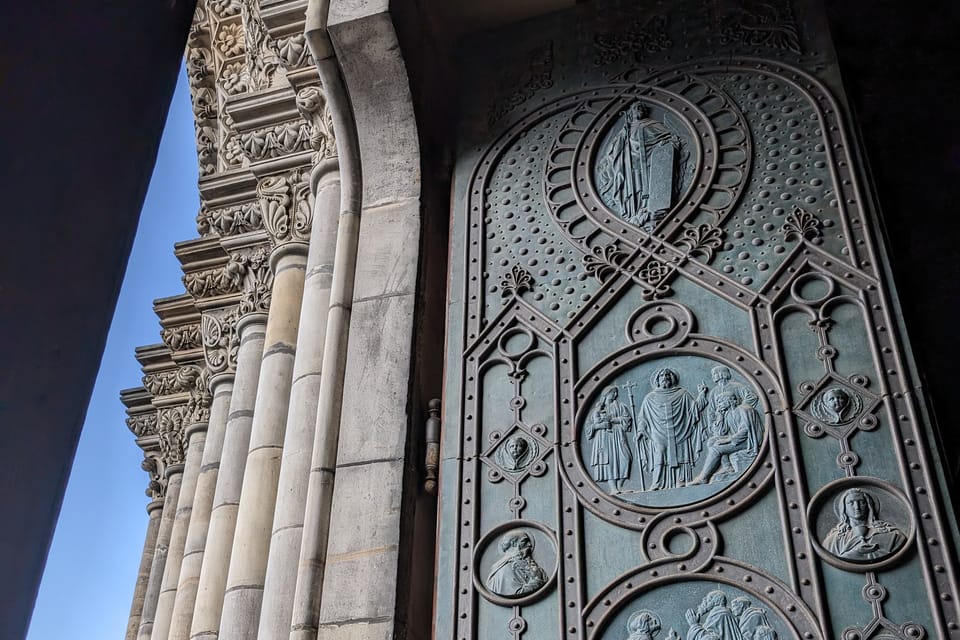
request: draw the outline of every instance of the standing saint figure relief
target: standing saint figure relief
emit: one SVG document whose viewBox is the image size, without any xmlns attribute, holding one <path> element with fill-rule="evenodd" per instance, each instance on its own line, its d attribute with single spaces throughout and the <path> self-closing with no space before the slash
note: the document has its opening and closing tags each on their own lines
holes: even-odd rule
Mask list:
<svg viewBox="0 0 960 640">
<path fill-rule="evenodd" d="M 707 386 L 700 383 L 697 398 L 679 386 L 679 375 L 675 370 L 668 368 L 658 368 L 650 378 L 652 390 L 642 401 L 638 418 L 638 439 L 647 439 L 648 464 L 654 480 L 650 490 L 655 490 L 682 487 L 693 480 L 693 467 L 703 447 L 703 432 L 702 419 L 707 403 Z"/>
<path fill-rule="evenodd" d="M 631 454 L 626 434 L 632 427 L 632 419 L 627 406 L 618 400 L 619 391 L 615 385 L 603 390 L 599 405 L 593 412 L 587 426 L 587 438 L 593 440 L 590 463 L 594 479 L 599 482 L 607 482 L 611 493 L 621 493 L 623 484 L 630 474 Z"/>
<path fill-rule="evenodd" d="M 836 556 L 855 561 L 879 560 L 895 552 L 906 542 L 907 538 L 903 531 L 895 525 L 879 519 L 880 504 L 876 497 L 864 489 L 854 488 L 843 492 L 835 502 L 835 512 L 839 521 L 828 533 L 822 543 L 823 547 Z"/>
<path fill-rule="evenodd" d="M 492 592 L 505 597 L 516 597 L 532 593 L 547 583 L 548 577 L 546 573 L 533 557 L 535 544 L 533 539 L 528 533 L 522 531 L 506 535 L 499 541 L 499 549 L 503 554 L 493 565 L 484 584 Z"/>
<path fill-rule="evenodd" d="M 680 137 L 661 122 L 649 117 L 649 108 L 638 100 L 623 113 L 623 123 L 600 151 L 597 167 L 597 179 L 601 198 L 627 221 L 650 231 L 666 214 L 674 203 L 676 193 L 679 189 L 683 154 Z"/>
</svg>

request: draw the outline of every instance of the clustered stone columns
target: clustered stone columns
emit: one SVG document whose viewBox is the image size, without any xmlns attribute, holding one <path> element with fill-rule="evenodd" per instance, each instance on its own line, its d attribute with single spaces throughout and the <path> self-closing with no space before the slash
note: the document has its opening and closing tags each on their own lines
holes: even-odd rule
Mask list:
<svg viewBox="0 0 960 640">
<path fill-rule="evenodd" d="M 384 525 L 398 532 L 400 474 L 404 472 L 406 374 L 411 370 L 409 356 L 397 357 L 396 345 L 409 348 L 419 235 L 416 199 L 383 200 L 369 232 L 385 241 L 360 242 L 361 214 L 356 157 L 351 165 L 338 156 L 331 108 L 315 64 L 305 40 L 303 0 L 272 0 L 264 17 L 256 0 L 200 1 L 186 56 L 196 123 L 200 171 L 199 238 L 178 244 L 175 251 L 183 266 L 186 294 L 157 301 L 164 344 L 137 351 L 145 372 L 144 388 L 125 392 L 130 425 L 148 456 L 155 496 L 126 640 L 315 640 L 328 536 L 334 573 L 341 577 L 356 569 L 364 585 L 371 583 L 377 563 L 396 565 L 396 544 L 359 565 L 348 560 L 354 548 L 363 552 L 369 540 L 345 540 L 350 528 L 338 518 L 337 533 L 331 537 L 330 508 L 348 510 L 363 532 Z M 345 380 L 356 385 L 344 414 L 353 427 L 369 418 L 347 441 L 349 452 L 337 452 Z M 387 373 L 382 392 L 391 408 L 359 388 L 377 368 Z M 366 506 L 337 504 L 359 500 L 383 472 L 393 490 L 369 492 L 378 498 Z M 327 622 L 343 610 L 342 599 L 330 587 Z M 392 434 L 375 444 L 380 419 Z M 333 491 L 334 469 L 350 484 Z M 348 347 L 347 337 L 352 326 L 363 339 Z M 368 263 L 357 273 L 358 247 Z M 342 112 L 346 95 L 340 86 L 336 99 Z M 361 293 L 360 316 L 350 317 Z M 369 341 L 384 336 L 383 348 Z M 354 280 L 366 279 L 355 293 Z"/>
</svg>

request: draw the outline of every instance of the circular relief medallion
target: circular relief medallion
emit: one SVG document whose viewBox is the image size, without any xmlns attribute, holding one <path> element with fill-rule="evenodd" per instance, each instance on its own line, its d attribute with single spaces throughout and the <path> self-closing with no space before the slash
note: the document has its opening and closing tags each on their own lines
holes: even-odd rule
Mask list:
<svg viewBox="0 0 960 640">
<path fill-rule="evenodd" d="M 600 385 L 580 414 L 579 449 L 583 468 L 601 490 L 610 496 L 642 506 L 667 507 L 695 503 L 715 495 L 739 479 L 756 461 L 766 437 L 766 427 L 759 393 L 743 376 L 726 365 L 698 356 L 679 355 L 660 358 L 630 367 Z"/>
<path fill-rule="evenodd" d="M 816 552 L 827 562 L 842 569 L 853 571 L 864 571 L 878 569 L 894 563 L 907 552 L 914 534 L 914 525 L 910 507 L 901 491 L 885 481 L 866 477 L 851 477 L 829 483 L 812 497 L 807 513 L 808 525 Z"/>
<path fill-rule="evenodd" d="M 499 525 L 484 535 L 478 543 L 474 555 L 473 578 L 478 591 L 489 601 L 506 606 L 521 605 L 534 601 L 546 593 L 554 582 L 558 564 L 556 539 L 554 533 L 542 524 L 524 520 L 517 520 Z"/>
<path fill-rule="evenodd" d="M 614 640 L 678 640 L 682 639 L 713 640 L 787 640 L 794 637 L 791 628 L 773 608 L 753 595 L 731 586 L 702 581 L 685 581 L 662 586 L 627 602 L 609 623 L 600 638 Z"/>
</svg>

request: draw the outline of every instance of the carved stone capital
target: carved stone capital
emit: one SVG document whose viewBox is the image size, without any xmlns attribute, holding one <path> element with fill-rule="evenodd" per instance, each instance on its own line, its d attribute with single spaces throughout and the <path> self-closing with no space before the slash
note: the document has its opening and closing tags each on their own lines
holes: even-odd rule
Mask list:
<svg viewBox="0 0 960 640">
<path fill-rule="evenodd" d="M 269 251 L 262 246 L 247 254 L 235 254 L 231 258 L 244 268 L 242 272 L 243 292 L 239 307 L 239 316 L 241 317 L 250 313 L 265 312 L 269 310 L 273 280 L 273 275 L 269 265 Z"/>
<path fill-rule="evenodd" d="M 226 237 L 260 229 L 262 225 L 259 202 L 256 201 L 211 209 L 202 204 L 197 217 L 197 229 L 201 236 L 211 236 Z"/>
<path fill-rule="evenodd" d="M 243 281 L 243 273 L 246 267 L 238 257 L 232 255 L 230 259 L 224 266 L 206 270 L 188 273 L 183 276 L 182 280 L 187 292 L 197 299 L 207 298 L 240 292 Z"/>
<path fill-rule="evenodd" d="M 296 105 L 301 115 L 309 125 L 309 139 L 311 147 L 315 152 L 314 163 L 337 156 L 337 151 L 331 114 L 322 90 L 318 85 L 301 88 L 296 97 Z"/>
<path fill-rule="evenodd" d="M 237 356 L 239 351 L 239 335 L 237 329 L 238 309 L 235 305 L 229 311 L 207 312 L 202 317 L 202 338 L 206 365 L 212 374 L 235 372 Z"/>
<path fill-rule="evenodd" d="M 199 348 L 202 344 L 201 339 L 201 327 L 199 323 L 195 323 L 185 325 L 163 328 L 160 333 L 162 341 L 170 348 L 173 353 Z"/>
<path fill-rule="evenodd" d="M 184 429 L 188 412 L 186 404 L 157 409 L 158 436 L 161 458 L 165 467 L 183 464 L 185 457 L 186 440 L 184 436 Z"/>
<path fill-rule="evenodd" d="M 257 193 L 260 199 L 261 213 L 264 227 L 270 235 L 272 243 L 276 246 L 291 242 L 308 242 L 312 220 L 312 208 L 307 201 L 309 189 L 304 192 L 301 176 L 296 172 L 291 176 L 270 176 L 261 180 L 257 188 Z"/>
<path fill-rule="evenodd" d="M 156 435 L 157 431 L 157 417 L 155 411 L 148 411 L 150 412 L 137 413 L 130 415 L 125 421 L 128 428 L 137 438 L 141 438 Z"/>
</svg>

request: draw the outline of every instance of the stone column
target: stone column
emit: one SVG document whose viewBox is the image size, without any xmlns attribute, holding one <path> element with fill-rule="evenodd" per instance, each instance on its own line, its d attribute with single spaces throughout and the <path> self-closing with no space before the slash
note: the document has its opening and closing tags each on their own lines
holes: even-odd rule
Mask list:
<svg viewBox="0 0 960 640">
<path fill-rule="evenodd" d="M 153 560 L 164 500 L 160 499 L 154 499 L 147 506 L 148 522 L 144 545 L 137 577 L 125 640 L 136 640 L 138 633 L 140 621 L 144 600 Z"/>
<path fill-rule="evenodd" d="M 210 384 L 212 399 L 208 429 L 188 528 L 168 637 L 172 640 L 188 640 L 211 514 L 226 430 L 230 401 L 234 386 L 234 372 L 215 375 Z"/>
<path fill-rule="evenodd" d="M 167 639 L 170 617 L 176 592 L 177 580 L 179 575 L 187 529 L 192 509 L 192 503 L 200 468 L 200 464 L 205 442 L 206 424 L 194 424 L 189 427 L 187 451 L 178 499 L 169 541 L 151 637 L 155 639 Z"/>
<path fill-rule="evenodd" d="M 218 633 L 237 514 L 258 384 L 260 377 L 260 363 L 263 351 L 266 315 L 261 304 L 259 312 L 250 313 L 239 320 L 237 326 L 240 342 L 233 393 L 230 400 L 228 419 L 201 568 L 190 633 L 190 637 L 205 640 L 215 639 Z"/>
<path fill-rule="evenodd" d="M 219 637 L 225 640 L 256 639 L 276 498 L 280 465 L 292 378 L 301 304 L 303 294 L 307 247 L 306 242 L 290 240 L 276 246 L 270 257 L 274 280 L 256 403 L 229 570 Z M 265 198 L 264 182 L 271 191 L 275 185 L 271 177 L 261 182 L 261 203 Z M 269 212 L 265 211 L 264 226 L 272 232 Z M 272 233 L 275 243 L 279 234 Z"/>
<path fill-rule="evenodd" d="M 286 640 L 289 635 L 301 540 L 315 429 L 321 370 L 340 205 L 340 181 L 336 161 L 327 159 L 314 170 L 315 196 L 313 229 L 311 233 L 290 400 L 280 466 L 279 485 L 270 541 L 258 636 L 259 640 Z"/>
<path fill-rule="evenodd" d="M 139 631 L 137 636 L 138 640 L 150 640 L 154 624 L 164 570 L 178 503 L 183 472 L 183 466 L 182 462 L 167 467 L 167 477 L 166 494 L 158 528 L 154 554 L 150 570 L 150 574 L 144 594 L 144 601 L 140 619 Z"/>
</svg>

